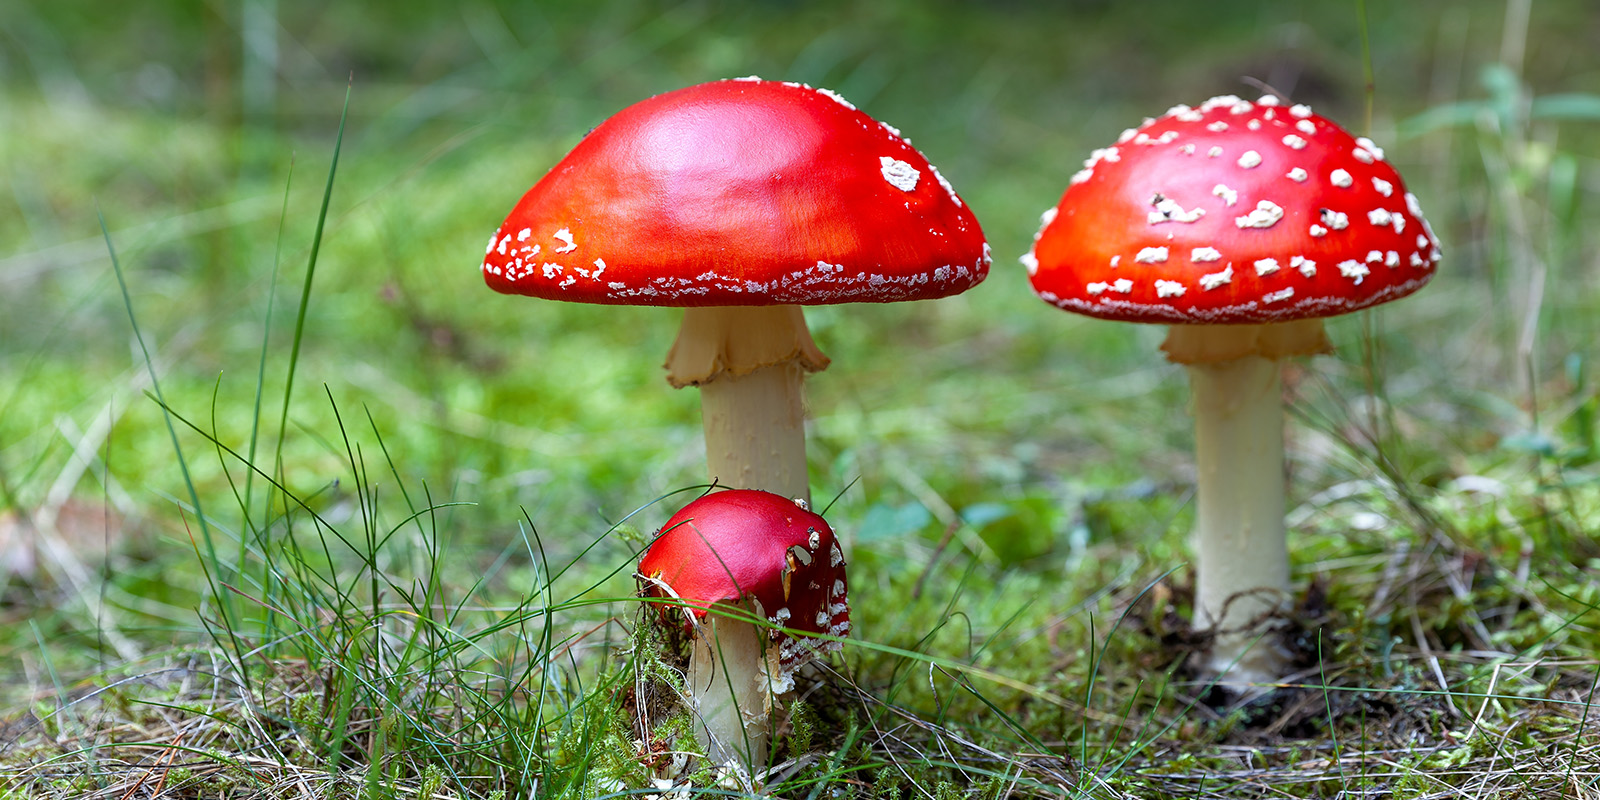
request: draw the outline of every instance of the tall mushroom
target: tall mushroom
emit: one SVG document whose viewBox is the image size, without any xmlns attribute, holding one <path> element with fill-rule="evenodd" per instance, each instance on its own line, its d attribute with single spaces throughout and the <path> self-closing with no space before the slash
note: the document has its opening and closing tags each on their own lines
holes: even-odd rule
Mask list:
<svg viewBox="0 0 1600 800">
<path fill-rule="evenodd" d="M 828 365 L 806 327 L 800 305 L 925 299 L 960 293 L 983 280 L 991 260 L 978 222 L 938 171 L 892 127 L 872 119 L 832 92 L 795 83 L 762 81 L 752 77 L 697 85 L 643 100 L 603 122 L 524 195 L 490 240 L 481 272 L 489 286 L 500 292 L 576 302 L 687 307 L 682 326 L 665 364 L 673 387 L 700 386 L 710 478 L 724 486 L 765 489 L 808 500 L 801 387 L 803 375 Z"/>
<path fill-rule="evenodd" d="M 659 603 L 657 621 L 694 637 L 686 684 L 698 738 L 713 763 L 758 767 L 766 763 L 769 717 L 775 700 L 794 688 L 793 672 L 818 654 L 843 647 L 837 640 L 792 636 L 776 628 L 763 628 L 741 618 L 752 614 L 782 628 L 841 637 L 850 630 L 845 561 L 833 533 L 823 518 L 791 499 L 757 490 L 728 490 L 700 497 L 671 517 L 637 566 L 642 595 L 677 600 L 679 604 Z"/>
<path fill-rule="evenodd" d="M 1431 279 L 1440 256 L 1437 241 L 1415 200 L 1376 144 L 1353 136 L 1303 105 L 1282 106 L 1270 95 L 1254 103 L 1223 95 L 1194 108 L 1180 105 L 1122 135 L 1114 146 L 1094 151 L 1055 207 L 1045 212 L 1033 248 L 1023 259 L 1039 297 L 1063 309 L 1106 319 L 1170 324 L 1163 351 L 1190 370 L 1196 417 L 1197 489 L 1195 622 L 1217 632 L 1205 667 L 1234 685 L 1276 680 L 1285 668 L 1285 656 L 1267 634 L 1288 603 L 1289 585 L 1285 513 L 1281 364 L 1286 357 L 1332 352 L 1320 320 L 1409 295 Z"/>
</svg>

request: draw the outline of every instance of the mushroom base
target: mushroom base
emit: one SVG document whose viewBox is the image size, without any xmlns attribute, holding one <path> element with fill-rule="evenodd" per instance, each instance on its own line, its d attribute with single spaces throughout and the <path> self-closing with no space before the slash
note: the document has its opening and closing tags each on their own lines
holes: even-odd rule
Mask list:
<svg viewBox="0 0 1600 800">
<path fill-rule="evenodd" d="M 1281 361 L 1250 356 L 1221 362 L 1189 365 L 1196 417 L 1197 517 L 1194 533 L 1196 582 L 1194 625 L 1216 632 L 1201 671 L 1223 677 L 1221 684 L 1243 695 L 1258 692 L 1257 684 L 1278 680 L 1289 660 L 1277 636 L 1289 598 L 1289 569 L 1285 522 L 1285 486 Z"/>
<path fill-rule="evenodd" d="M 1334 352 L 1320 317 L 1267 324 L 1205 325 L 1174 325 L 1169 327 L 1168 335 L 1161 347 L 1170 361 L 1187 365 L 1219 363 L 1252 356 L 1268 359 L 1279 359 L 1297 356 L 1326 354 Z"/>
<path fill-rule="evenodd" d="M 690 709 L 695 718 L 696 737 L 714 766 L 731 763 L 750 768 L 750 774 L 758 774 L 767 761 L 770 715 L 776 695 L 787 690 L 787 686 L 774 685 L 768 676 L 775 673 L 776 650 L 765 646 L 765 632 L 750 623 L 713 613 L 702 622 L 702 630 L 693 643 L 687 678 Z"/>
</svg>

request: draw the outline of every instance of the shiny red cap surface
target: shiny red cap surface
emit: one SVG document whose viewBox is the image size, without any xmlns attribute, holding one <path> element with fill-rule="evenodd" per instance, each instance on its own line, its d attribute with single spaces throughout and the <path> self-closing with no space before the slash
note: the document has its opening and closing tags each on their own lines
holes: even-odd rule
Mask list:
<svg viewBox="0 0 1600 800">
<path fill-rule="evenodd" d="M 489 286 L 500 292 L 588 303 L 676 306 L 709 306 L 881 302 L 942 297 L 969 289 L 985 278 L 991 260 L 979 223 L 939 172 L 893 128 L 875 120 L 833 93 L 799 84 L 751 79 L 720 80 L 658 95 L 628 107 L 602 123 L 524 195 L 490 240 L 481 272 Z"/>
</svg>

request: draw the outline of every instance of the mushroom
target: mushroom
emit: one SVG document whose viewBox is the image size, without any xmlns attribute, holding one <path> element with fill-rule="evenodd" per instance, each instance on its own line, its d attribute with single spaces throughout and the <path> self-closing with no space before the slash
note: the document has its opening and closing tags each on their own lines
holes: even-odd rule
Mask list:
<svg viewBox="0 0 1600 800">
<path fill-rule="evenodd" d="M 766 763 L 769 717 L 776 699 L 794 689 L 794 671 L 820 653 L 842 648 L 838 640 L 794 636 L 783 629 L 844 637 L 850 629 L 845 562 L 835 535 L 822 517 L 808 510 L 804 504 L 766 491 L 732 489 L 705 495 L 684 507 L 668 521 L 637 567 L 643 596 L 681 601 L 657 604 L 657 623 L 693 637 L 686 683 L 689 706 L 696 719 L 696 735 L 713 763 L 757 767 Z M 778 627 L 758 626 L 750 621 L 752 615 Z"/>
<path fill-rule="evenodd" d="M 830 91 L 751 77 L 695 85 L 638 102 L 602 123 L 524 195 L 489 241 L 481 272 L 489 286 L 499 292 L 578 302 L 686 307 L 682 328 L 667 358 L 668 381 L 675 387 L 700 386 L 710 478 L 723 486 L 763 489 L 809 499 L 801 395 L 803 375 L 829 365 L 806 328 L 800 305 L 925 299 L 957 294 L 984 280 L 991 258 L 978 222 L 938 171 L 891 126 L 879 123 Z"/>
<path fill-rule="evenodd" d="M 1253 103 L 1223 95 L 1194 108 L 1182 105 L 1123 134 L 1114 146 L 1094 151 L 1054 208 L 1046 211 L 1032 249 L 1022 258 L 1038 296 L 1059 308 L 1106 319 L 1171 324 L 1163 350 L 1190 372 L 1196 417 L 1197 489 L 1195 623 L 1216 633 L 1203 671 L 1225 676 L 1232 688 L 1281 678 L 1287 655 L 1267 636 L 1289 600 L 1281 378 L 1283 358 L 1332 352 L 1320 318 L 1365 308 L 1413 293 L 1433 276 L 1440 254 L 1437 239 L 1396 171 L 1370 139 L 1356 138 L 1304 105 L 1285 106 L 1269 95 Z"/>
</svg>

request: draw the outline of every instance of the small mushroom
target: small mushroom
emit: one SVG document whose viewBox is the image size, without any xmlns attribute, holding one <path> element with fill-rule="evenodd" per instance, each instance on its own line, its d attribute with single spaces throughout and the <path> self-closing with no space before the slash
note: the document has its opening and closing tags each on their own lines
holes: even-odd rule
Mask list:
<svg viewBox="0 0 1600 800">
<path fill-rule="evenodd" d="M 1106 319 L 1171 324 L 1163 349 L 1171 360 L 1188 366 L 1193 388 L 1197 431 L 1196 624 L 1217 631 L 1205 668 L 1235 685 L 1277 680 L 1286 666 L 1283 651 L 1270 639 L 1252 647 L 1289 603 L 1289 576 L 1286 536 L 1281 362 L 1288 357 L 1332 352 L 1320 318 L 1354 311 L 1409 295 L 1431 280 L 1440 257 L 1438 241 L 1397 172 L 1370 140 L 1358 139 L 1303 105 L 1283 106 L 1270 96 L 1253 103 L 1225 95 L 1193 108 L 1181 106 L 1124 134 L 1116 145 L 1095 152 L 1044 219 L 1032 250 L 1022 258 L 1038 296 L 1059 308 Z"/>
<path fill-rule="evenodd" d="M 727 490 L 703 496 L 673 515 L 638 563 L 642 595 L 682 602 L 657 604 L 656 623 L 685 632 L 693 641 L 687 678 L 688 702 L 695 717 L 697 737 L 713 763 L 758 768 L 766 763 L 770 713 L 778 700 L 794 688 L 793 672 L 819 654 L 843 647 L 837 640 L 795 636 L 778 628 L 842 637 L 850 631 L 846 570 L 842 552 L 828 523 L 799 503 L 762 490 Z M 758 626 L 747 620 L 753 615 L 777 627 Z"/>
<path fill-rule="evenodd" d="M 988 247 L 973 215 L 930 163 L 891 127 L 863 113 L 831 92 L 799 84 L 747 78 L 706 83 L 660 95 L 630 106 L 599 125 L 523 197 L 490 240 L 481 273 L 490 287 L 500 292 L 576 302 L 686 307 L 682 328 L 665 364 L 673 387 L 700 386 L 710 478 L 726 487 L 770 489 L 789 497 L 809 498 L 801 394 L 803 375 L 826 368 L 830 360 L 814 345 L 800 309 L 803 305 L 924 299 L 961 293 L 984 279 L 990 263 Z"/>
</svg>

